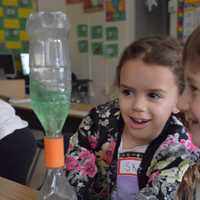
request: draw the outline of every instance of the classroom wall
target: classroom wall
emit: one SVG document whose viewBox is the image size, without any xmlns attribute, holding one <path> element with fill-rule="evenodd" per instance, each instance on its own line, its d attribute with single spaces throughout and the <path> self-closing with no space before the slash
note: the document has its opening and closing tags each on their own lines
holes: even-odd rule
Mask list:
<svg viewBox="0 0 200 200">
<path fill-rule="evenodd" d="M 72 66 L 72 70 L 79 78 L 84 79 L 88 79 L 92 80 L 90 87 L 90 99 L 91 103 L 99 104 L 104 102 L 110 99 L 114 95 L 113 90 L 113 84 L 115 76 L 115 70 L 121 55 L 125 47 L 131 42 L 137 38 L 149 34 L 155 34 L 164 33 L 168 32 L 168 27 L 163 24 L 166 20 L 165 16 L 159 18 L 156 13 L 152 14 L 148 12 L 145 4 L 143 0 L 126 0 L 126 19 L 122 21 L 110 22 L 106 22 L 105 17 L 105 12 L 103 11 L 85 13 L 84 11 L 82 3 L 72 4 L 66 4 L 65 0 L 47 0 L 38 0 L 39 4 L 38 5 L 39 10 L 52 11 L 59 10 L 64 11 L 68 15 L 71 26 L 70 31 L 69 38 L 70 54 Z M 89 28 L 89 32 L 92 26 L 97 25 L 101 25 L 104 30 L 108 27 L 112 26 L 117 27 L 118 31 L 118 37 L 117 41 L 107 41 L 105 37 L 95 40 L 101 42 L 105 45 L 114 43 L 118 45 L 118 55 L 111 58 L 104 55 L 93 55 L 91 48 L 91 44 L 94 40 L 89 37 L 83 39 L 87 39 L 89 44 L 89 48 L 87 53 L 81 53 L 78 48 L 78 41 L 80 39 L 77 35 L 77 26 L 81 24 L 87 24 Z M 158 7 L 152 10 L 160 11 L 159 10 L 165 7 Z M 161 27 L 160 23 L 162 23 Z"/>
<path fill-rule="evenodd" d="M 38 2 L 38 10 L 41 11 L 61 11 L 65 12 L 66 8 L 65 0 L 37 0 Z"/>
<path fill-rule="evenodd" d="M 112 94 L 112 87 L 114 80 L 115 74 L 115 70 L 121 53 L 125 47 L 129 42 L 129 35 L 128 37 L 129 31 L 128 24 L 127 20 L 123 21 L 113 22 L 105 22 L 105 14 L 103 11 L 91 13 L 84 13 L 82 4 L 76 4 L 74 5 L 68 5 L 66 10 L 71 22 L 70 40 L 71 46 L 71 55 L 73 67 L 74 72 L 81 78 L 87 78 L 92 80 L 90 89 L 90 93 L 91 97 L 90 98 L 93 103 L 101 103 L 109 99 Z M 78 49 L 77 41 L 77 36 L 76 29 L 78 24 L 88 24 L 89 30 L 90 32 L 90 28 L 95 25 L 102 25 L 104 29 L 109 26 L 114 26 L 118 28 L 119 37 L 117 41 L 107 42 L 104 35 L 103 39 L 99 39 L 95 40 L 103 42 L 103 44 L 114 43 L 118 44 L 119 47 L 118 56 L 112 58 L 108 58 L 103 55 L 92 55 L 91 45 L 90 44 L 94 41 L 88 36 L 89 48 L 88 53 L 80 53 Z"/>
<path fill-rule="evenodd" d="M 88 13 L 83 12 L 83 7 L 82 3 L 70 5 L 65 3 L 65 0 L 56 0 L 56 4 L 54 0 L 48 0 L 48 5 L 45 0 L 39 0 L 38 6 L 39 10 L 51 11 L 60 10 L 64 11 L 68 15 L 71 25 L 69 38 L 70 46 L 70 53 L 72 65 L 72 70 L 79 78 L 84 79 L 89 79 L 93 81 L 90 84 L 90 102 L 97 104 L 102 103 L 108 100 L 112 95 L 113 88 L 112 88 L 114 80 L 115 74 L 115 70 L 120 56 L 123 50 L 133 36 L 133 32 L 132 27 L 134 26 L 129 26 L 128 18 L 132 17 L 131 23 L 133 23 L 133 16 L 132 12 L 129 12 L 129 15 L 125 21 L 111 22 L 105 22 L 105 14 L 103 11 Z M 104 29 L 109 26 L 114 26 L 118 28 L 119 34 L 118 40 L 113 43 L 118 43 L 118 55 L 112 58 L 108 58 L 103 55 L 93 55 L 91 51 L 91 38 L 88 38 L 89 46 L 88 53 L 80 53 L 77 44 L 78 40 L 77 35 L 77 24 L 88 24 L 89 28 L 95 25 L 102 25 Z M 133 0 L 127 0 L 126 9 L 133 9 Z M 98 40 L 105 43 L 105 38 Z M 106 42 L 107 44 L 110 42 Z"/>
</svg>

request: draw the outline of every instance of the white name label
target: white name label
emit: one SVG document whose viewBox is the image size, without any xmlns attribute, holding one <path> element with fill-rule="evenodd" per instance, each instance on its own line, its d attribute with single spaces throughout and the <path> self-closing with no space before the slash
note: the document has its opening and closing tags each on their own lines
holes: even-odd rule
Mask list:
<svg viewBox="0 0 200 200">
<path fill-rule="evenodd" d="M 141 162 L 141 158 L 129 157 L 125 157 L 127 158 L 119 158 L 118 163 L 118 175 L 137 175 L 137 171 L 139 167 Z"/>
</svg>

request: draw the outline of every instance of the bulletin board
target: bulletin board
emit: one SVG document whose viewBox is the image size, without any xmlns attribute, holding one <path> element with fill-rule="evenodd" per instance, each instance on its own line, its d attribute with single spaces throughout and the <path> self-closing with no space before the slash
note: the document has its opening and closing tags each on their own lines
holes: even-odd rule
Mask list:
<svg viewBox="0 0 200 200">
<path fill-rule="evenodd" d="M 28 39 L 29 41 L 28 35 L 26 31 L 26 20 L 30 13 L 36 10 L 36 0 L 1 0 L 0 3 L 0 53 L 2 53 L 10 51 L 18 53 L 23 52 L 28 52 Z"/>
<path fill-rule="evenodd" d="M 89 24 L 87 20 L 85 23 L 77 23 L 75 28 L 77 41 L 77 48 L 80 54 L 90 54 L 96 57 L 104 57 L 111 59 L 119 57 L 119 52 L 120 44 L 119 46 L 121 30 L 117 27 L 119 26 L 116 22 L 122 22 L 127 20 L 126 0 L 84 0 L 80 1 L 76 0 L 66 0 L 67 7 L 73 8 L 77 3 L 81 5 L 77 8 L 82 7 L 81 13 L 86 14 L 87 18 L 93 17 L 94 13 L 98 12 L 102 12 L 102 17 L 101 21 L 97 21 L 93 24 Z"/>
<path fill-rule="evenodd" d="M 177 36 L 179 40 L 184 44 L 188 37 L 197 26 L 200 25 L 200 0 L 178 0 L 177 17 Z"/>
</svg>

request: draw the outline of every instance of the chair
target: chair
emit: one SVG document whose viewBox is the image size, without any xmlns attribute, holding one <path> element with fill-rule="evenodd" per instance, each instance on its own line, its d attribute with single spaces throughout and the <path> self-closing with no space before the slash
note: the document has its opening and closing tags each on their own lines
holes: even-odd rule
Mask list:
<svg viewBox="0 0 200 200">
<path fill-rule="evenodd" d="M 24 98 L 26 96 L 25 93 L 25 80 L 23 79 L 15 79 L 13 80 L 0 80 L 0 95 L 4 96 L 17 98 L 20 99 Z"/>
</svg>

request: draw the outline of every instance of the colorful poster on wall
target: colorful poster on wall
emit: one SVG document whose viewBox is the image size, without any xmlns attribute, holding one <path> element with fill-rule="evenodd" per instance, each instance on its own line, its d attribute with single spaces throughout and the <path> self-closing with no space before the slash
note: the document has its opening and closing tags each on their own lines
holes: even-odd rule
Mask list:
<svg viewBox="0 0 200 200">
<path fill-rule="evenodd" d="M 180 42 L 182 42 L 183 36 L 183 30 L 184 14 L 184 0 L 178 0 L 177 13 L 177 38 L 178 38 Z"/>
<path fill-rule="evenodd" d="M 183 36 L 182 34 L 183 38 L 182 39 L 183 43 L 185 43 L 188 37 L 192 32 L 194 30 L 195 24 L 195 13 L 196 15 L 195 11 L 196 9 L 192 6 L 193 7 L 184 8 L 184 14 L 183 29 Z"/>
<path fill-rule="evenodd" d="M 19 0 L 21 1 L 14 0 L 4 1 L 0 1 L 0 50 L 1 52 L 5 52 L 10 51 L 19 53 L 20 52 L 28 52 L 29 40 L 28 34 L 26 31 L 26 24 L 27 18 L 31 12 L 35 11 L 37 9 L 37 5 L 35 0 Z"/>
<path fill-rule="evenodd" d="M 118 40 L 118 28 L 116 27 L 107 27 L 106 30 L 106 40 Z"/>
<path fill-rule="evenodd" d="M 104 47 L 104 53 L 105 57 L 112 58 L 119 56 L 118 55 L 118 44 L 106 44 Z"/>
<path fill-rule="evenodd" d="M 178 0 L 177 15 L 177 37 L 180 41 L 180 42 L 184 44 L 188 37 L 197 26 L 199 26 L 200 22 L 200 0 L 199 1 L 195 0 Z"/>
<path fill-rule="evenodd" d="M 103 55 L 103 42 L 93 42 L 91 47 L 92 49 L 93 56 L 94 55 Z"/>
<path fill-rule="evenodd" d="M 79 40 L 78 43 L 78 48 L 80 53 L 87 53 L 88 51 L 88 41 L 86 40 Z"/>
<path fill-rule="evenodd" d="M 103 27 L 100 25 L 95 25 L 97 26 L 92 26 L 91 29 L 91 38 L 94 39 L 99 39 L 103 38 Z"/>
<path fill-rule="evenodd" d="M 67 5 L 68 4 L 72 4 L 81 3 L 83 1 L 81 0 L 66 0 Z"/>
<path fill-rule="evenodd" d="M 126 19 L 126 5 L 125 0 L 105 0 L 105 15 L 106 21 L 110 22 L 111 21 L 121 21 Z"/>
<path fill-rule="evenodd" d="M 185 0 L 185 3 L 200 3 L 200 0 Z"/>
<path fill-rule="evenodd" d="M 77 36 L 80 37 L 88 37 L 88 25 L 86 24 L 80 24 L 78 25 L 77 26 Z"/>
<path fill-rule="evenodd" d="M 84 11 L 87 12 L 91 12 L 102 11 L 104 7 L 104 0 L 83 0 Z"/>
</svg>

